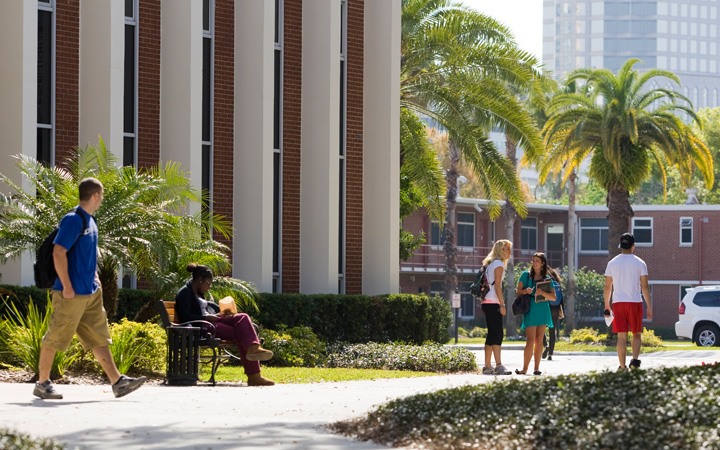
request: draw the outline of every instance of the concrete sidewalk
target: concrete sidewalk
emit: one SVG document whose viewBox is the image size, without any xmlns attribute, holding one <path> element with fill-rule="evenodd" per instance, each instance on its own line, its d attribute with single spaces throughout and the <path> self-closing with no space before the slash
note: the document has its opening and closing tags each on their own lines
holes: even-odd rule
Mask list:
<svg viewBox="0 0 720 450">
<path fill-rule="evenodd" d="M 66 443 L 68 448 L 97 449 L 194 449 L 213 450 L 243 448 L 300 449 L 373 449 L 386 448 L 370 443 L 353 441 L 345 437 L 329 433 L 323 426 L 328 423 L 360 416 L 391 399 L 441 389 L 513 378 L 528 379 L 533 377 L 516 375 L 500 377 L 473 374 L 419 378 L 308 384 L 289 384 L 258 388 L 236 385 L 183 387 L 147 386 L 124 398 L 115 399 L 109 386 L 59 385 L 58 389 L 65 395 L 63 400 L 42 400 L 32 397 L 32 384 L 0 383 L 0 422 L 2 426 L 40 437 L 49 437 Z M 557 353 L 553 361 L 542 361 L 543 376 L 617 369 L 618 364 L 616 355 Z M 642 355 L 643 368 L 690 365 L 720 361 L 720 351 L 669 351 Z M 504 364 L 511 370 L 522 367 L 522 351 L 503 352 Z M 482 352 L 475 352 L 477 358 L 482 358 Z"/>
</svg>

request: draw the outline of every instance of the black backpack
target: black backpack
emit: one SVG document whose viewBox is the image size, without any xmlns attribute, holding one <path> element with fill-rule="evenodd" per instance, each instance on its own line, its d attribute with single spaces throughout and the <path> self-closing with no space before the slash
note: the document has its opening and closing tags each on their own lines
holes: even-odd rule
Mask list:
<svg viewBox="0 0 720 450">
<path fill-rule="evenodd" d="M 58 227 L 55 227 L 53 231 L 47 236 L 36 252 L 36 260 L 34 263 L 34 275 L 35 283 L 38 288 L 45 289 L 52 288 L 57 277 L 57 273 L 54 266 L 53 252 L 54 246 L 54 241 L 58 233 Z M 83 223 L 83 230 L 78 238 L 84 234 L 88 227 L 88 220 L 85 214 L 75 207 L 72 211 L 79 215 Z M 71 247 L 68 252 L 72 249 L 77 242 L 77 238 Z"/>
<path fill-rule="evenodd" d="M 470 293 L 475 297 L 482 299 L 484 299 L 490 289 L 490 284 L 488 284 L 487 275 L 487 269 L 490 264 L 483 266 L 478 272 L 476 276 L 475 282 L 470 286 Z"/>
</svg>

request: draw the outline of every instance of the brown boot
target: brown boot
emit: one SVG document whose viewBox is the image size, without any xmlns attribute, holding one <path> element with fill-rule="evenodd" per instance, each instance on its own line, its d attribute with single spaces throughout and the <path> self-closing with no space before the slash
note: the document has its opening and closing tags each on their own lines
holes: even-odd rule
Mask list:
<svg viewBox="0 0 720 450">
<path fill-rule="evenodd" d="M 263 349 L 259 344 L 255 344 L 248 347 L 246 355 L 247 360 L 252 361 L 267 361 L 273 357 L 273 352 L 269 350 Z"/>
<path fill-rule="evenodd" d="M 257 374 L 248 375 L 248 386 L 274 386 L 275 382 L 267 378 L 263 377 L 260 373 L 255 373 Z"/>
</svg>

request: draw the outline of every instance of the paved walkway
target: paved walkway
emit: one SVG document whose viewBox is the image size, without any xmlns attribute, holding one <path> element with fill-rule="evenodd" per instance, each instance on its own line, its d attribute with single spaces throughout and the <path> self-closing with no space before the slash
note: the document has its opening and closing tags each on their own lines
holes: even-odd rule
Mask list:
<svg viewBox="0 0 720 450">
<path fill-rule="evenodd" d="M 40 400 L 32 397 L 32 384 L 0 383 L 0 424 L 35 436 L 50 437 L 66 443 L 68 448 L 97 449 L 188 449 L 216 450 L 241 448 L 302 449 L 375 449 L 386 448 L 370 443 L 354 441 L 328 432 L 322 425 L 360 416 L 388 400 L 413 394 L 469 384 L 485 383 L 518 376 L 495 377 L 479 375 L 455 375 L 420 378 L 309 384 L 290 384 L 259 388 L 235 385 L 185 387 L 147 386 L 124 398 L 115 399 L 108 386 L 89 386 L 67 385 L 58 386 L 65 398 L 57 401 Z M 542 361 L 543 376 L 604 370 L 616 370 L 618 363 L 615 354 L 571 353 L 557 353 L 553 361 Z M 641 356 L 643 368 L 688 365 L 720 361 L 720 351 L 668 351 Z M 510 369 L 521 368 L 522 354 L 519 348 L 503 352 L 504 363 Z M 482 352 L 475 352 L 478 358 L 482 358 Z"/>
</svg>

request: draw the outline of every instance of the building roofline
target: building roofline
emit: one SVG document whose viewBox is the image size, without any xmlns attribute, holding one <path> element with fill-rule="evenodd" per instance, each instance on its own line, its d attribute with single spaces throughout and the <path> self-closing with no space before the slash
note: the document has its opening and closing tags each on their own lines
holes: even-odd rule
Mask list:
<svg viewBox="0 0 720 450">
<path fill-rule="evenodd" d="M 720 211 L 720 205 L 691 204 L 691 205 L 681 204 L 683 205 L 630 205 L 635 212 L 643 211 L 647 212 L 656 211 Z M 569 206 L 565 205 L 539 204 L 533 203 L 525 203 L 529 212 L 538 212 L 567 211 Z M 487 207 L 491 202 L 486 199 L 475 199 L 471 198 L 457 197 L 457 205 Z M 601 205 L 576 205 L 576 211 L 581 212 L 608 212 L 607 206 Z M 495 202 L 502 207 L 507 202 L 503 201 Z"/>
</svg>

